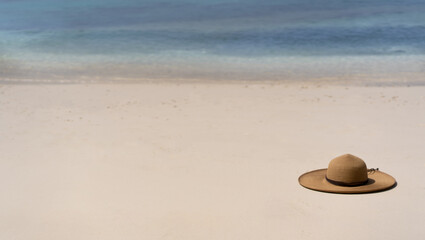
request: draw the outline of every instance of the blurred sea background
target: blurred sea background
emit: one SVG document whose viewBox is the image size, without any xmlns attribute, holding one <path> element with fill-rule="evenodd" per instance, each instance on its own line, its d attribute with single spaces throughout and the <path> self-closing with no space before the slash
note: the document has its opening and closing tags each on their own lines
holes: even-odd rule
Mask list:
<svg viewBox="0 0 425 240">
<path fill-rule="evenodd" d="M 342 83 L 416 85 L 425 84 L 425 1 L 415 0 L 258 0 L 163 0 L 0 0 L 0 83 L 60 83 L 166 81 L 283 81 L 309 81 Z"/>
</svg>

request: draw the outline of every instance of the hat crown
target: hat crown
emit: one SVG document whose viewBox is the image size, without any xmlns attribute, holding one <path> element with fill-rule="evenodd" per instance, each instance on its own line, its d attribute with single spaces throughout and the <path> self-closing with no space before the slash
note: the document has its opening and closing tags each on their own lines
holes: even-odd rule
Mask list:
<svg viewBox="0 0 425 240">
<path fill-rule="evenodd" d="M 367 166 L 363 160 L 353 155 L 349 154 L 347 154 L 337 157 L 330 161 L 329 165 L 327 170 L 326 177 L 330 182 L 334 183 L 338 183 L 338 185 L 342 185 L 351 186 L 361 185 L 368 181 Z"/>
</svg>

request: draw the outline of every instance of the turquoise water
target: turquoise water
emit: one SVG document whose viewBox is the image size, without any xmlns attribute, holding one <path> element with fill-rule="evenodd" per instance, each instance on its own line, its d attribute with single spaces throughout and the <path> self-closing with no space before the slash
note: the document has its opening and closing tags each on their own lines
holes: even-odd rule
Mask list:
<svg viewBox="0 0 425 240">
<path fill-rule="evenodd" d="M 278 80 L 282 81 L 323 80 L 381 81 L 422 83 L 425 70 L 425 2 L 409 0 L 405 1 L 383 0 L 374 1 L 352 0 L 285 0 L 281 1 L 261 0 L 228 1 L 220 0 L 197 1 L 191 0 L 159 1 L 111 0 L 78 0 L 74 1 L 56 0 L 0 0 L 0 82 L 81 82 L 167 80 Z"/>
</svg>

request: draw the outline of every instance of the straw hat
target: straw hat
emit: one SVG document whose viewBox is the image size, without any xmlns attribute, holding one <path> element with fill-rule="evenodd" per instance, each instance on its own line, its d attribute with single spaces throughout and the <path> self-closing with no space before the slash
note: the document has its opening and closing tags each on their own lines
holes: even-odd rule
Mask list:
<svg viewBox="0 0 425 240">
<path fill-rule="evenodd" d="M 331 160 L 327 169 L 321 169 L 308 172 L 300 176 L 298 180 L 301 185 L 309 189 L 326 192 L 335 193 L 368 193 L 386 190 L 395 186 L 396 182 L 393 177 L 377 169 L 367 169 L 365 162 L 361 159 L 350 154 L 344 154 Z"/>
</svg>

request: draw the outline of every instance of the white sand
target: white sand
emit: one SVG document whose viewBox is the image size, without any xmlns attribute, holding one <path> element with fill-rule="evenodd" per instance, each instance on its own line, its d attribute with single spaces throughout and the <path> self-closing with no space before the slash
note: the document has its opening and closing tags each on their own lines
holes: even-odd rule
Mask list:
<svg viewBox="0 0 425 240">
<path fill-rule="evenodd" d="M 280 239 L 425 239 L 425 87 L 334 87 L 226 84 L 140 84 L 136 85 L 2 85 L 0 89 L 0 239 L 39 240 L 90 239 L 150 239 L 215 239 L 219 240 Z M 376 194 L 358 195 L 327 194 L 308 190 L 298 184 L 297 177 L 306 171 L 327 167 L 328 160 L 345 153 L 352 153 L 364 159 L 370 167 L 378 167 L 396 178 L 398 186 L 392 190 Z"/>
</svg>

